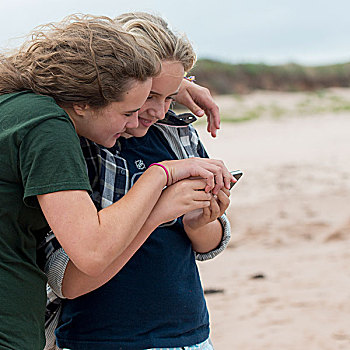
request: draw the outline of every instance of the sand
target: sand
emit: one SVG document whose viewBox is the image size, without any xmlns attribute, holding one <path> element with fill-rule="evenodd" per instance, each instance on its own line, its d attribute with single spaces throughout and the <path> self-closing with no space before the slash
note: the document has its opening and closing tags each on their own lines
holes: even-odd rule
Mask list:
<svg viewBox="0 0 350 350">
<path fill-rule="evenodd" d="M 217 139 L 212 139 L 205 131 L 204 124 L 196 126 L 211 157 L 223 159 L 229 169 L 242 169 L 245 174 L 232 191 L 231 202 L 228 212 L 232 227 L 233 236 L 229 246 L 223 254 L 211 261 L 198 264 L 205 289 L 218 292 L 206 295 L 211 321 L 211 335 L 216 350 L 290 350 L 350 349 L 350 113 L 343 112 L 337 113 L 326 112 L 321 114 L 303 115 L 288 115 L 277 118 L 265 117 L 243 123 L 224 123 Z"/>
</svg>

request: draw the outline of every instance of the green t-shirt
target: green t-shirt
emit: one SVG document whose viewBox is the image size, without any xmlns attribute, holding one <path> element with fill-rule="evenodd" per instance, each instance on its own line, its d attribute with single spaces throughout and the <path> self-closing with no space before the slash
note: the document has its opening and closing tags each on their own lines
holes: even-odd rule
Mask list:
<svg viewBox="0 0 350 350">
<path fill-rule="evenodd" d="M 50 97 L 36 95 L 27 91 L 0 96 L 0 349 L 33 350 L 41 350 L 44 346 L 44 318 L 46 298 L 46 277 L 37 264 L 36 249 L 40 240 L 49 228 L 38 203 L 35 195 L 65 190 L 91 190 L 86 170 L 86 166 L 75 129 L 67 114 Z"/>
</svg>

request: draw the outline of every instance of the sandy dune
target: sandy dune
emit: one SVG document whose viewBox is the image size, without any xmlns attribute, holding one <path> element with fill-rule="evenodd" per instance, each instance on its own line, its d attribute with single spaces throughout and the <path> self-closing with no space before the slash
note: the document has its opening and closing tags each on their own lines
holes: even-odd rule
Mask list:
<svg viewBox="0 0 350 350">
<path fill-rule="evenodd" d="M 199 264 L 205 289 L 216 289 L 220 292 L 207 295 L 211 318 L 213 342 L 217 350 L 321 350 L 350 349 L 350 114 L 342 112 L 307 116 L 288 116 L 275 119 L 265 117 L 244 123 L 224 124 L 216 141 L 207 135 L 202 124 L 197 127 L 211 157 L 224 159 L 230 169 L 243 169 L 244 176 L 232 191 L 231 202 L 228 213 L 232 226 L 233 238 L 227 251 L 213 261 Z"/>
</svg>

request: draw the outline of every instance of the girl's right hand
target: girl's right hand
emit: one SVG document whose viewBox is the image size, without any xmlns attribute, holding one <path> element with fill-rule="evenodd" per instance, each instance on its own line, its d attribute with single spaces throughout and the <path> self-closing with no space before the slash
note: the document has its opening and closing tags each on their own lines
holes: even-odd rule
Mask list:
<svg viewBox="0 0 350 350">
<path fill-rule="evenodd" d="M 171 221 L 191 211 L 198 209 L 202 209 L 210 206 L 212 194 L 204 192 L 204 188 L 206 187 L 206 181 L 202 179 L 187 179 L 176 182 L 165 189 L 163 191 L 151 214 L 157 221 L 160 224 Z"/>
<path fill-rule="evenodd" d="M 190 212 L 186 213 L 183 218 L 183 222 L 186 233 L 197 230 L 209 223 L 214 221 L 218 218 L 224 214 L 230 203 L 230 190 L 223 188 L 225 189 L 220 190 L 218 196 L 212 196 L 210 206 L 202 209 L 204 210 L 197 210 Z"/>
<path fill-rule="evenodd" d="M 216 195 L 219 193 L 220 189 L 224 187 L 230 189 L 230 182 L 236 182 L 235 178 L 232 175 L 221 160 L 210 159 L 206 158 L 198 158 L 195 157 L 191 158 L 179 160 L 167 161 L 160 162 L 168 169 L 169 175 L 168 186 L 176 182 L 186 178 L 195 177 L 202 178 L 206 180 L 205 192 L 211 192 Z"/>
</svg>

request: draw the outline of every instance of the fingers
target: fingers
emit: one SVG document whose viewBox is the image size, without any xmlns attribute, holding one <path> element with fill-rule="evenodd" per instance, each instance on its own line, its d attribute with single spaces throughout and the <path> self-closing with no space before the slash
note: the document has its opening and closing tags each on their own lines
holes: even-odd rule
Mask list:
<svg viewBox="0 0 350 350">
<path fill-rule="evenodd" d="M 192 82 L 187 81 L 189 80 L 184 79 L 181 83 L 178 94 L 176 97 L 176 101 L 181 104 L 188 108 L 189 110 L 197 116 L 200 117 L 204 116 L 205 112 L 200 106 L 196 104 L 195 100 L 202 95 L 202 87 Z"/>
<path fill-rule="evenodd" d="M 230 191 L 226 190 L 228 189 L 223 189 L 218 193 L 217 197 L 217 201 L 219 208 L 219 212 L 220 212 L 218 216 L 220 216 L 224 214 L 230 203 L 229 194 L 230 196 Z"/>
<path fill-rule="evenodd" d="M 228 197 L 230 197 L 231 193 L 231 191 L 230 190 L 226 188 L 222 188 L 221 191 Z M 219 197 L 220 193 L 220 191 L 218 195 Z"/>
<path fill-rule="evenodd" d="M 215 102 L 209 90 L 207 90 L 208 96 L 207 95 L 207 100 L 204 106 L 206 114 L 208 117 L 210 114 L 211 121 L 213 125 L 214 128 L 219 129 L 220 129 L 220 116 L 219 107 Z"/>
<path fill-rule="evenodd" d="M 203 201 L 193 201 L 191 204 L 184 213 L 187 214 L 185 213 L 193 212 L 193 211 L 201 209 L 201 210 L 208 211 L 208 209 L 210 213 L 210 209 L 207 208 L 210 208 L 211 202 L 210 200 L 207 200 Z"/>
<path fill-rule="evenodd" d="M 211 204 L 211 201 L 209 200 L 205 201 L 196 201 L 194 205 L 195 206 L 194 209 L 202 209 L 204 210 L 209 208 Z"/>
<path fill-rule="evenodd" d="M 217 135 L 217 130 L 220 129 L 220 117 L 219 108 L 215 103 L 213 100 L 210 106 L 210 108 L 206 108 L 205 110 L 205 114 L 207 115 L 208 122 L 207 131 L 215 138 Z"/>
<path fill-rule="evenodd" d="M 206 222 L 208 223 L 213 221 L 223 215 L 228 206 L 230 202 L 228 197 L 225 193 L 224 191 L 220 191 L 218 195 L 219 196 L 216 196 L 212 195 L 210 202 L 210 206 L 208 207 L 203 208 L 203 213 L 202 215 Z"/>
<path fill-rule="evenodd" d="M 180 86 L 179 92 L 176 98 L 177 101 L 182 104 L 189 108 L 192 113 L 199 117 L 206 115 L 207 116 L 208 124 L 207 129 L 209 133 L 211 133 L 212 137 L 216 137 L 216 133 L 219 128 L 220 130 L 220 118 L 219 107 L 215 102 L 209 90 L 209 89 L 188 81 L 184 79 Z"/>
<path fill-rule="evenodd" d="M 202 88 L 201 95 L 197 97 L 196 103 L 202 108 L 203 108 L 208 120 L 208 122 L 207 131 L 210 132 L 213 137 L 216 137 L 216 133 L 219 128 L 220 130 L 220 117 L 219 108 L 217 104 L 215 102 L 210 92 L 207 88 Z"/>
<path fill-rule="evenodd" d="M 182 190 L 181 194 L 183 198 L 189 201 L 216 201 L 218 206 L 218 210 L 221 212 L 226 210 L 230 202 L 229 198 L 231 191 L 223 187 L 218 193 L 218 195 L 213 195 L 212 193 L 208 193 L 204 191 L 206 184 L 205 180 L 201 179 L 186 179 L 179 182 L 171 186 L 182 186 Z"/>
<path fill-rule="evenodd" d="M 201 107 L 196 104 L 193 99 L 191 95 L 187 92 L 184 94 L 182 98 L 183 98 L 182 103 L 183 104 L 193 113 L 197 116 L 200 117 L 204 116 L 205 112 L 201 108 Z"/>
<path fill-rule="evenodd" d="M 220 212 L 220 207 L 217 201 L 213 196 L 210 202 L 211 218 L 210 216 L 211 221 L 215 220 L 216 219 L 220 216 L 221 210 Z"/>
<path fill-rule="evenodd" d="M 204 191 L 200 191 L 196 190 L 198 191 L 194 191 L 193 196 L 193 200 L 198 201 L 210 201 L 212 198 L 212 194 Z"/>
<path fill-rule="evenodd" d="M 196 201 L 210 201 L 213 195 L 204 191 L 207 182 L 203 179 L 185 179 L 180 181 L 179 181 L 174 184 L 167 187 L 163 192 L 169 194 L 172 199 L 178 199 L 181 203 L 186 204 L 190 206 Z"/>
<path fill-rule="evenodd" d="M 220 208 L 214 196 L 211 196 L 210 205 L 211 206 L 203 208 L 203 212 L 202 215 L 205 222 L 208 223 L 213 221 L 217 219 L 220 215 Z"/>
<path fill-rule="evenodd" d="M 205 167 L 198 169 L 198 176 L 202 177 L 202 178 L 206 179 L 206 183 L 205 192 L 209 192 L 212 191 L 212 193 L 217 194 L 220 189 L 223 185 L 223 181 L 221 168 L 214 165 L 212 165 L 208 163 Z"/>
<path fill-rule="evenodd" d="M 211 113 L 207 111 L 206 110 L 207 120 L 207 130 L 211 135 L 211 136 L 215 138 L 217 135 L 217 129 L 213 123 Z"/>
<path fill-rule="evenodd" d="M 232 182 L 236 182 L 236 180 L 233 176 L 228 170 L 225 165 L 221 160 L 217 160 L 211 159 L 210 161 L 214 164 L 221 169 L 221 174 L 218 172 L 221 177 L 222 178 L 215 178 L 216 182 L 216 187 L 213 191 L 214 194 L 217 194 L 220 189 L 224 186 L 225 188 L 230 189 L 230 183 Z"/>
<path fill-rule="evenodd" d="M 207 192 L 212 191 L 213 194 L 217 194 L 222 187 L 229 189 L 230 187 L 230 182 L 235 182 L 235 180 L 222 161 L 218 160 L 203 158 L 191 158 L 189 159 L 171 161 L 166 161 L 162 162 L 168 170 L 169 176 L 169 181 L 168 185 L 189 177 L 200 177 L 205 179 L 206 183 L 205 191 Z"/>
<path fill-rule="evenodd" d="M 194 201 L 210 201 L 212 198 L 212 194 L 204 191 L 204 190 L 206 186 L 206 181 L 203 179 L 185 179 L 171 186 L 174 186 L 182 184 L 183 188 L 182 189 L 182 195 L 185 200 L 185 196 L 188 200 L 190 199 Z"/>
<path fill-rule="evenodd" d="M 222 177 L 222 172 L 220 168 L 215 164 L 210 162 L 206 159 L 196 158 L 191 158 L 192 161 L 195 167 L 191 169 L 192 173 L 191 176 L 197 176 L 201 178 L 205 179 L 206 184 L 205 189 L 204 187 L 205 192 L 209 192 L 213 190 L 216 186 L 215 181 L 219 181 L 219 187 L 221 187 L 223 182 Z"/>
<path fill-rule="evenodd" d="M 212 166 L 207 165 L 207 170 L 211 172 L 214 176 L 214 178 L 211 177 L 211 174 L 207 174 L 207 183 L 210 187 L 209 191 L 210 190 L 211 190 L 213 194 L 218 194 L 219 190 L 224 187 L 228 189 L 230 188 L 230 184 L 232 180 L 234 182 L 236 181 L 232 175 L 228 170 L 222 161 L 218 160 L 208 159 L 207 160 L 211 165 Z M 214 185 L 215 186 L 211 187 L 213 184 L 213 179 L 214 181 Z"/>
<path fill-rule="evenodd" d="M 203 211 L 202 215 L 205 219 L 206 224 L 207 223 L 212 221 L 211 218 L 211 209 L 210 205 L 208 206 L 204 208 L 203 207 Z M 212 203 L 210 202 L 209 202 L 210 204 Z"/>
<path fill-rule="evenodd" d="M 187 93 L 186 97 L 188 98 L 186 106 L 187 106 L 190 111 L 194 114 L 199 117 L 203 117 L 205 115 L 205 111 L 199 106 L 196 104 L 189 93 Z"/>
<path fill-rule="evenodd" d="M 183 180 L 189 188 L 195 190 L 199 191 L 200 190 L 204 190 L 206 185 L 206 181 L 203 179 L 197 178 L 199 179 L 189 179 Z"/>
<path fill-rule="evenodd" d="M 210 96 L 211 100 L 209 99 L 206 101 L 201 101 L 205 103 L 200 104 L 197 100 L 197 102 L 200 108 L 201 106 L 204 110 L 204 112 L 207 117 L 207 130 L 211 135 L 214 139 L 217 135 L 217 130 L 220 129 L 220 117 L 219 108 L 215 103 Z M 202 115 L 196 114 L 200 117 Z"/>
</svg>

